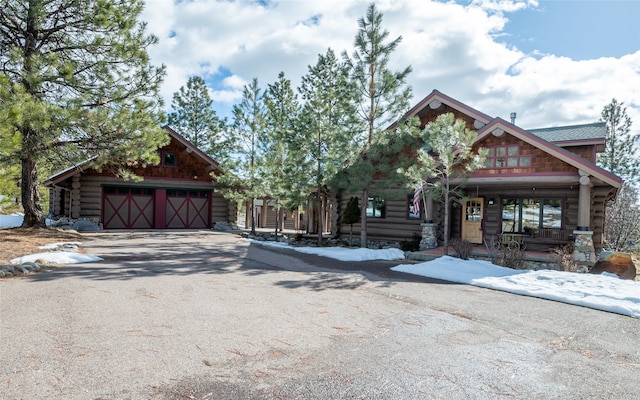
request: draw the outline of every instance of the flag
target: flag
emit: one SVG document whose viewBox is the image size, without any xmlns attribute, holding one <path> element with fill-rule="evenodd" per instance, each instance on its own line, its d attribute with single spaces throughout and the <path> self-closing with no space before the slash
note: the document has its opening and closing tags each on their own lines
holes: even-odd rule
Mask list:
<svg viewBox="0 0 640 400">
<path fill-rule="evenodd" d="M 419 187 L 415 189 L 413 199 L 413 213 L 416 215 L 420 215 L 420 195 L 422 191 L 422 187 Z"/>
</svg>

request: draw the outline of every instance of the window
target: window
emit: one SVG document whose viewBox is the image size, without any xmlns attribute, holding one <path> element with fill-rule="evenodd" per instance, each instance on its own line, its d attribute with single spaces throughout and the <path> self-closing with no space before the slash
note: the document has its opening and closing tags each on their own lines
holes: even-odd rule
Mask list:
<svg viewBox="0 0 640 400">
<path fill-rule="evenodd" d="M 506 198 L 502 200 L 502 232 L 524 232 L 544 228 L 551 228 L 562 229 L 562 200 L 558 198 L 539 198 L 535 199 L 517 198 Z"/>
<path fill-rule="evenodd" d="M 162 152 L 161 156 L 162 162 L 162 166 L 169 167 L 175 167 L 177 164 L 177 158 L 175 153 L 171 152 Z"/>
<path fill-rule="evenodd" d="M 518 145 L 507 145 L 505 146 L 498 146 L 487 148 L 487 155 L 485 159 L 485 168 L 506 168 L 527 167 L 531 167 L 531 156 L 520 155 L 520 149 Z"/>
<path fill-rule="evenodd" d="M 384 207 L 385 201 L 381 197 L 376 196 L 368 198 L 368 202 L 366 212 L 367 217 L 384 218 Z"/>
<path fill-rule="evenodd" d="M 420 219 L 420 211 L 421 213 L 419 206 L 418 208 L 414 210 L 413 201 L 413 194 L 409 194 L 408 196 L 407 194 L 407 218 L 410 219 Z"/>
</svg>

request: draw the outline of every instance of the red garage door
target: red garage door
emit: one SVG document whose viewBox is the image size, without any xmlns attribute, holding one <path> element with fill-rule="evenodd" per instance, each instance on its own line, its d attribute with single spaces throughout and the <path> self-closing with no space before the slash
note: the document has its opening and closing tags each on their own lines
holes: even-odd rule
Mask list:
<svg viewBox="0 0 640 400">
<path fill-rule="evenodd" d="M 154 227 L 154 189 L 142 188 L 112 187 L 104 187 L 103 192 L 103 225 L 105 229 L 149 229 Z"/>
<path fill-rule="evenodd" d="M 166 210 L 166 228 L 175 229 L 199 229 L 203 228 L 207 229 L 211 227 L 210 218 L 210 207 L 211 191 L 189 190 L 175 190 L 167 189 Z"/>
</svg>

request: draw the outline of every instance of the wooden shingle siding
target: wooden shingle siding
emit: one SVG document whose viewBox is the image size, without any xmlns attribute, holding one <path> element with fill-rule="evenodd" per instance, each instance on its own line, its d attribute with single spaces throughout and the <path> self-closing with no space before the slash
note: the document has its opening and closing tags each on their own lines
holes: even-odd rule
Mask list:
<svg viewBox="0 0 640 400">
<path fill-rule="evenodd" d="M 520 154 L 531 157 L 532 164 L 530 168 L 513 168 L 509 167 L 495 168 L 481 168 L 471 175 L 498 175 L 507 173 L 518 174 L 545 173 L 553 172 L 554 173 L 571 171 L 575 171 L 575 167 L 573 167 L 563 161 L 556 158 L 543 151 L 528 144 L 510 135 L 505 135 L 501 137 L 488 136 L 483 142 L 481 147 L 486 148 L 498 146 L 518 145 L 520 150 Z M 477 149 L 480 146 L 476 145 L 473 149 Z"/>
</svg>

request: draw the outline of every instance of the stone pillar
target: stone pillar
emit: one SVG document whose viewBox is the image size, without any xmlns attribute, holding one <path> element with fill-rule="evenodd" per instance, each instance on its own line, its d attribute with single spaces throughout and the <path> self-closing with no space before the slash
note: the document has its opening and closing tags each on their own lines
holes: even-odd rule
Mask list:
<svg viewBox="0 0 640 400">
<path fill-rule="evenodd" d="M 575 230 L 573 232 L 575 239 L 574 250 L 573 257 L 575 262 L 581 265 L 594 266 L 597 260 L 596 258 L 594 245 L 593 244 L 593 231 L 589 231 Z"/>
<path fill-rule="evenodd" d="M 438 247 L 437 238 L 436 233 L 438 224 L 432 223 L 421 223 L 422 231 L 422 238 L 420 242 L 419 249 L 422 250 L 434 249 Z"/>
</svg>

